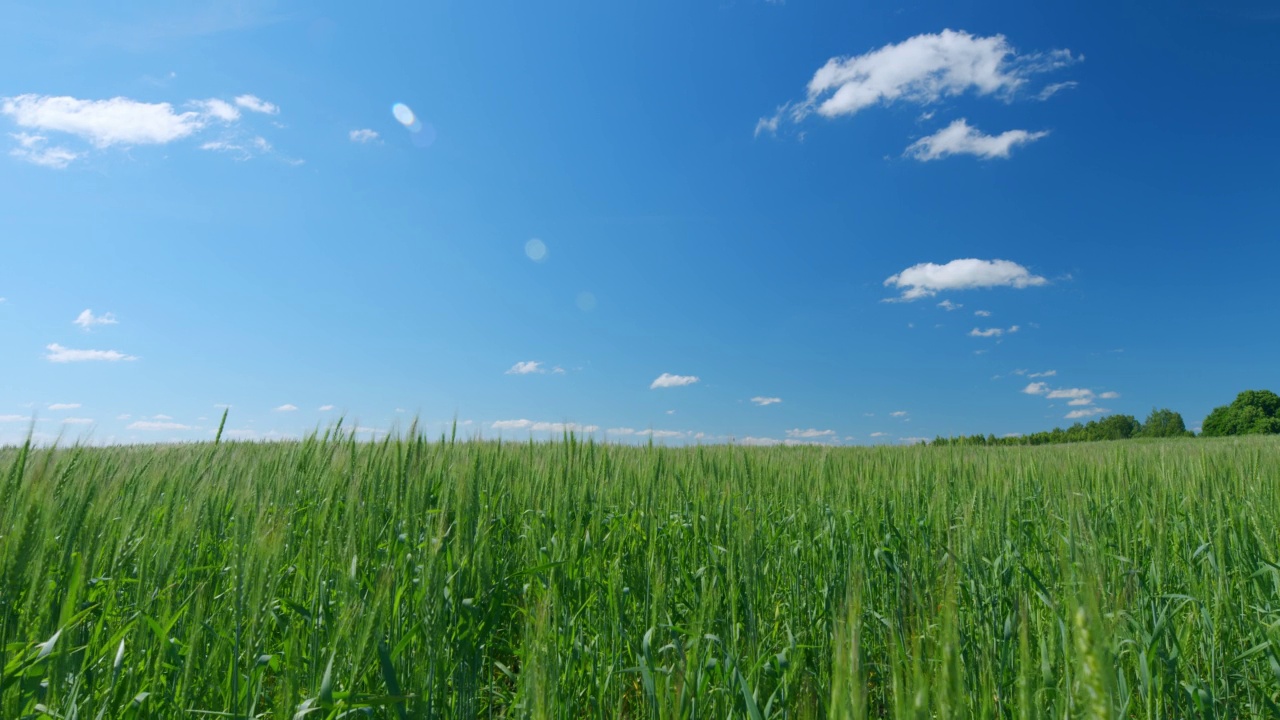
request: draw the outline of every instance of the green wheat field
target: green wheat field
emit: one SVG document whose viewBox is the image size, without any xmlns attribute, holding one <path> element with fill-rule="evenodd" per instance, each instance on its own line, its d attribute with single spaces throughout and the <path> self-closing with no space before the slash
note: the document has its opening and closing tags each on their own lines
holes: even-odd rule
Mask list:
<svg viewBox="0 0 1280 720">
<path fill-rule="evenodd" d="M 0 449 L 0 717 L 109 718 L 1280 718 L 1280 447 L 1274 438 L 1135 441 L 1037 447 L 665 447 L 609 445 L 568 437 L 554 443 L 466 441 L 423 436 L 413 429 L 379 442 L 359 442 L 339 426 L 296 442 Z"/>
</svg>

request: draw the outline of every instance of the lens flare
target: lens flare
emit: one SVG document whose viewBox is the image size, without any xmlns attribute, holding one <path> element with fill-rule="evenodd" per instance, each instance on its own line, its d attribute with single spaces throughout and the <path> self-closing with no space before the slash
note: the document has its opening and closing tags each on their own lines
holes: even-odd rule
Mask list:
<svg viewBox="0 0 1280 720">
<path fill-rule="evenodd" d="M 392 107 L 392 113 L 396 120 L 406 127 L 411 129 L 418 122 L 414 113 L 407 105 L 400 103 L 395 103 Z"/>
<path fill-rule="evenodd" d="M 525 247 L 525 254 L 532 260 L 536 262 L 541 262 L 546 259 L 548 250 L 544 242 L 537 238 L 533 238 L 526 242 Z"/>
<path fill-rule="evenodd" d="M 585 312 L 589 312 L 595 309 L 597 303 L 596 298 L 591 292 L 583 291 L 577 297 L 576 303 L 579 309 Z"/>
</svg>

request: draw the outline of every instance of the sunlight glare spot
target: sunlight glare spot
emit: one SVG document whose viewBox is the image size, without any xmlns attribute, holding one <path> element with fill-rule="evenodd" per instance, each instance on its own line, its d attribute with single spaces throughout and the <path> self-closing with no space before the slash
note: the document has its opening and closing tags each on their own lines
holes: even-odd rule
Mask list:
<svg viewBox="0 0 1280 720">
<path fill-rule="evenodd" d="M 396 120 L 406 127 L 412 130 L 417 122 L 416 116 L 408 106 L 402 103 L 395 103 L 392 107 L 392 113 Z"/>
<path fill-rule="evenodd" d="M 536 262 L 541 262 L 547 258 L 547 247 L 544 242 L 537 238 L 532 238 L 525 245 L 525 254 L 532 260 Z"/>
<path fill-rule="evenodd" d="M 591 312 L 596 306 L 596 297 L 590 292 L 585 291 L 578 294 L 576 302 L 579 309 L 585 312 Z"/>
</svg>

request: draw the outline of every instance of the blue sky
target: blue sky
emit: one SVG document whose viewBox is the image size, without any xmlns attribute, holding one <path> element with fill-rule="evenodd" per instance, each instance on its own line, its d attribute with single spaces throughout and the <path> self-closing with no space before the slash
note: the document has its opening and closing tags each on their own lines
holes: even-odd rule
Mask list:
<svg viewBox="0 0 1280 720">
<path fill-rule="evenodd" d="M 1280 14 L 1264 1 L 1072 3 L 840 3 L 729 1 L 640 3 L 130 3 L 126 11 L 91 3 L 6 2 L 0 17 L 0 444 L 23 438 L 34 417 L 37 436 L 132 442 L 209 439 L 224 404 L 235 438 L 295 436 L 342 416 L 375 434 L 420 417 L 434 433 L 456 417 L 467 435 L 541 438 L 567 424 L 623 441 L 736 442 L 890 443 L 943 434 L 1033 432 L 1116 411 L 1144 417 L 1155 406 L 1178 409 L 1192 426 L 1244 388 L 1279 388 L 1276 277 Z"/>
</svg>

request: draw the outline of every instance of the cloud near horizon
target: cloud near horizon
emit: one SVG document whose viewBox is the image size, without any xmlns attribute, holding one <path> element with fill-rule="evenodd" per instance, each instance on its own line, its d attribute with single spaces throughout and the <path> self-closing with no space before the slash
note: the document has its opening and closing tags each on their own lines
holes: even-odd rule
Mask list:
<svg viewBox="0 0 1280 720">
<path fill-rule="evenodd" d="M 127 355 L 115 350 L 84 350 L 67 348 L 57 343 L 53 343 L 46 346 L 48 353 L 45 357 L 50 362 L 60 363 L 94 361 L 133 361 L 139 359 L 135 356 Z"/>
</svg>

